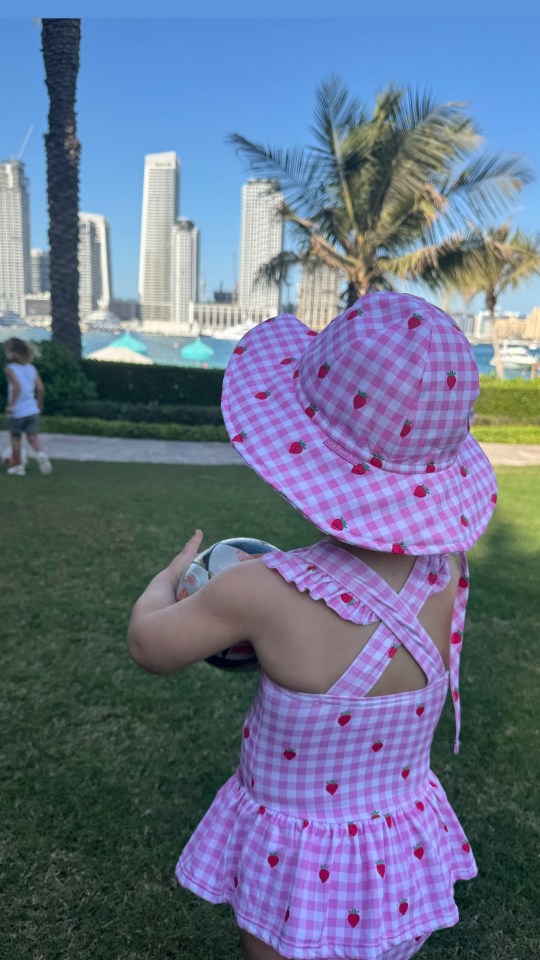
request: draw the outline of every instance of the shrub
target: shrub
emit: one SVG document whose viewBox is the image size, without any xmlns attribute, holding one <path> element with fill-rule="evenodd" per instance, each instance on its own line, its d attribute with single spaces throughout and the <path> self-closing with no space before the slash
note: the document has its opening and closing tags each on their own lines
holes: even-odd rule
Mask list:
<svg viewBox="0 0 540 960">
<path fill-rule="evenodd" d="M 224 370 L 189 368 L 159 365 L 148 366 L 143 365 L 85 360 L 83 366 L 86 374 L 95 385 L 98 399 L 122 402 L 155 403 L 171 405 L 220 406 Z"/>
<path fill-rule="evenodd" d="M 135 423 L 120 420 L 108 421 L 93 418 L 59 417 L 45 417 L 41 421 L 41 429 L 45 432 L 68 434 L 131 438 L 212 442 L 227 442 L 229 438 L 224 426 L 153 423 Z"/>
<path fill-rule="evenodd" d="M 540 426 L 536 425 L 528 425 L 509 424 L 492 426 L 485 425 L 474 426 L 472 431 L 476 439 L 481 443 L 517 444 L 536 445 L 540 444 Z"/>
<path fill-rule="evenodd" d="M 519 378 L 501 381 L 490 377 L 480 377 L 480 384 L 481 392 L 474 409 L 476 416 L 480 417 L 485 416 L 503 418 L 509 422 L 527 424 L 540 423 L 540 378 L 529 382 Z"/>
<path fill-rule="evenodd" d="M 135 423 L 163 423 L 197 425 L 201 424 L 223 426 L 223 419 L 220 407 L 209 406 L 169 405 L 155 403 L 134 403 L 106 400 L 92 400 L 80 401 L 74 400 L 66 402 L 61 411 L 62 415 L 73 417 L 86 417 L 109 421 L 123 420 Z"/>
</svg>

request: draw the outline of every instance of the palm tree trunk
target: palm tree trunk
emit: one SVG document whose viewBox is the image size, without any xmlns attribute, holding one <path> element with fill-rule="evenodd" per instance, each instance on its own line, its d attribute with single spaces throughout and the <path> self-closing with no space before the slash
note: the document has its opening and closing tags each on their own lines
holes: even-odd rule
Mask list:
<svg viewBox="0 0 540 960">
<path fill-rule="evenodd" d="M 493 291 L 489 291 L 486 295 L 486 306 L 489 312 L 490 322 L 490 329 L 491 341 L 494 353 L 495 365 L 495 370 L 497 378 L 504 379 L 504 368 L 501 355 L 499 342 L 496 331 L 496 319 L 494 314 L 496 303 L 496 297 Z"/>
<path fill-rule="evenodd" d="M 50 274 L 51 294 L 52 340 L 70 350 L 76 357 L 81 357 L 81 342 L 78 301 L 79 282 L 78 259 L 78 205 L 80 144 L 77 137 L 75 105 L 77 76 L 79 68 L 80 19 L 56 19 L 42 19 L 42 49 L 45 67 L 45 80 L 49 97 L 49 129 L 45 137 L 47 164 L 47 184 L 49 216 Z"/>
</svg>

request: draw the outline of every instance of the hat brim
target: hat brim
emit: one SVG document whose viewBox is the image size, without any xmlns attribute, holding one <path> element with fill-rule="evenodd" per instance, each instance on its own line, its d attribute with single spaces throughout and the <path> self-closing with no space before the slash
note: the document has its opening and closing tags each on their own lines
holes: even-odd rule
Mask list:
<svg viewBox="0 0 540 960">
<path fill-rule="evenodd" d="M 223 383 L 222 410 L 227 430 L 243 460 L 319 529 L 343 541 L 381 552 L 420 554 L 454 553 L 470 549 L 486 528 L 495 507 L 497 485 L 492 466 L 473 436 L 469 433 L 451 467 L 431 472 L 426 467 L 414 474 L 398 473 L 364 462 L 365 473 L 353 472 L 354 462 L 344 459 L 325 444 L 330 438 L 317 425 L 317 416 L 307 415 L 296 393 L 294 374 L 300 358 L 312 341 L 313 332 L 294 316 L 280 316 L 256 326 L 242 338 L 227 367 Z"/>
</svg>

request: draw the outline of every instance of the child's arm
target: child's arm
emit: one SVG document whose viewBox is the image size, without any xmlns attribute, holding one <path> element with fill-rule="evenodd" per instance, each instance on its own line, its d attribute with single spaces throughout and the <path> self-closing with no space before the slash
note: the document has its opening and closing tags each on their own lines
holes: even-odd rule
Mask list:
<svg viewBox="0 0 540 960">
<path fill-rule="evenodd" d="M 36 398 L 40 411 L 44 410 L 43 409 L 45 392 L 45 388 L 40 376 L 36 371 L 35 392 Z"/>
<path fill-rule="evenodd" d="M 170 674 L 250 637 L 246 611 L 246 578 L 249 561 L 226 569 L 214 577 L 198 592 L 180 602 L 176 602 L 175 595 L 180 578 L 199 551 L 202 534 L 198 531 L 172 563 L 154 578 L 134 606 L 128 631 L 128 649 L 133 660 L 149 673 Z"/>
<path fill-rule="evenodd" d="M 10 397 L 6 406 L 5 411 L 10 414 L 20 394 L 20 384 L 14 372 L 10 368 L 6 367 L 5 372 L 10 388 Z"/>
</svg>

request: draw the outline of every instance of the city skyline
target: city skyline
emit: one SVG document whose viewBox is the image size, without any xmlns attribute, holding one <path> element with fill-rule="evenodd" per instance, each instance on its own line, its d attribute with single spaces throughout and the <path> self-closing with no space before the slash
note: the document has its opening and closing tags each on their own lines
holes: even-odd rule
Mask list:
<svg viewBox="0 0 540 960">
<path fill-rule="evenodd" d="M 284 147 L 308 143 L 316 85 L 332 72 L 340 73 L 351 90 L 370 107 L 377 91 L 393 81 L 431 90 L 440 101 L 463 100 L 485 134 L 489 149 L 524 153 L 538 173 L 540 166 L 540 129 L 529 121 L 535 110 L 532 78 L 538 74 L 535 37 L 524 18 L 467 21 L 466 31 L 461 23 L 438 16 L 439 37 L 444 23 L 444 38 L 434 43 L 430 37 L 430 21 L 370 18 L 347 21 L 347 41 L 343 33 L 344 22 L 298 20 L 220 21 L 117 21 L 83 20 L 78 102 L 79 134 L 82 144 L 80 209 L 99 210 L 111 225 L 116 297 L 136 298 L 141 210 L 141 172 L 145 154 L 173 149 L 182 159 L 182 214 L 197 224 L 203 238 L 200 273 L 209 298 L 221 285 L 230 290 L 237 278 L 240 244 L 239 191 L 250 174 L 225 140 L 234 130 L 255 140 Z M 38 25 L 28 20 L 5 21 L 7 72 L 17 78 L 17 97 L 5 98 L 0 109 L 0 157 L 16 154 L 31 123 L 36 126 L 23 155 L 32 193 L 32 246 L 48 247 L 43 137 L 47 107 Z M 508 212 L 512 223 L 536 232 L 540 223 L 540 187 L 537 181 L 520 194 L 516 207 Z M 540 301 L 540 279 L 502 296 L 501 308 L 528 311 Z M 299 47 L 322 51 L 318 57 L 298 56 Z M 383 30 L 384 45 L 368 42 Z M 505 64 L 504 71 L 492 71 L 493 60 Z M 152 67 L 149 72 L 136 69 L 143 62 Z M 346 49 L 356 49 L 355 57 L 344 56 Z M 199 69 L 204 62 L 204 84 Z"/>
</svg>

